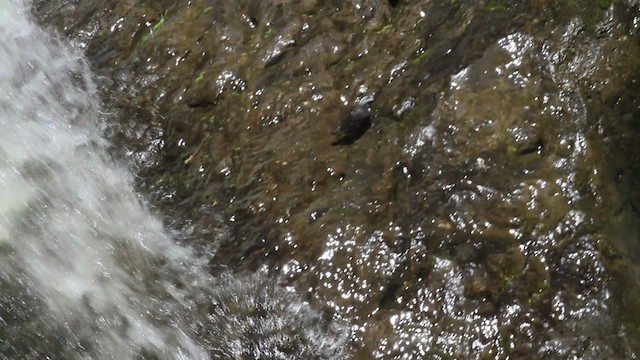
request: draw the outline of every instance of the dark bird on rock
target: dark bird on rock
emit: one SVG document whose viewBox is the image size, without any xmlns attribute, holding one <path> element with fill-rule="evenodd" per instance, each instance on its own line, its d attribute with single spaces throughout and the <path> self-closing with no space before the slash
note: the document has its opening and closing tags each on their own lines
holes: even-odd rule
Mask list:
<svg viewBox="0 0 640 360">
<path fill-rule="evenodd" d="M 355 105 L 346 110 L 341 116 L 337 125 L 331 133 L 333 135 L 339 135 L 338 139 L 331 144 L 333 145 L 349 145 L 353 143 L 358 139 L 370 128 L 371 124 L 370 103 L 374 100 L 373 96 L 365 96 Z"/>
</svg>

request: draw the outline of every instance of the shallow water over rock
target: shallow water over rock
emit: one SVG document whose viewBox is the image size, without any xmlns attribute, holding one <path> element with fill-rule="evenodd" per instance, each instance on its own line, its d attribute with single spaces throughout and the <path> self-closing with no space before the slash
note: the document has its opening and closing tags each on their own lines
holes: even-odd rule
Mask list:
<svg viewBox="0 0 640 360">
<path fill-rule="evenodd" d="M 637 156 L 638 6 L 634 1 L 373 1 L 189 1 L 145 3 L 135 1 L 87 2 L 34 2 L 36 17 L 84 49 L 99 76 L 100 95 L 109 114 L 104 130 L 113 155 L 128 163 L 139 176 L 136 186 L 151 197 L 154 211 L 162 214 L 180 242 L 208 258 L 210 273 L 267 274 L 275 290 L 262 292 L 260 316 L 270 319 L 292 319 L 286 307 L 268 305 L 280 290 L 306 298 L 309 314 L 294 332 L 317 334 L 317 328 L 332 339 L 343 339 L 344 332 L 326 327 L 349 324 L 347 359 L 473 358 L 630 359 L 640 350 L 638 285 Z M 364 96 L 373 95 L 371 128 L 349 146 L 333 147 L 330 133 L 342 111 Z M 259 349 L 264 332 L 231 333 L 220 343 L 200 331 L 197 339 L 214 358 L 226 350 L 231 358 L 262 358 L 250 349 Z M 226 318 L 244 329 L 246 319 L 233 300 L 222 297 L 220 308 L 205 306 L 199 309 L 208 320 Z M 269 340 L 272 358 L 305 358 L 294 335 L 281 343 Z M 338 356 L 314 337 L 301 341 L 320 358 Z M 225 333 L 213 324 L 211 334 Z M 247 289 L 228 286 L 241 294 Z"/>
<path fill-rule="evenodd" d="M 272 281 L 262 272 L 246 276 L 223 275 L 213 279 L 206 268 L 208 257 L 198 257 L 192 249 L 177 243 L 167 232 L 160 219 L 152 214 L 143 198 L 135 192 L 133 175 L 109 155 L 110 144 L 102 135 L 111 125 L 99 98 L 95 78 L 82 52 L 67 42 L 45 32 L 32 22 L 28 4 L 18 0 L 0 3 L 0 54 L 4 60 L 0 73 L 0 247 L 0 359 L 186 359 L 235 358 L 246 356 L 277 359 L 293 355 L 299 358 L 340 358 L 349 330 L 329 319 L 291 291 L 271 286 Z M 259 346 L 244 346 L 254 339 Z"/>
</svg>

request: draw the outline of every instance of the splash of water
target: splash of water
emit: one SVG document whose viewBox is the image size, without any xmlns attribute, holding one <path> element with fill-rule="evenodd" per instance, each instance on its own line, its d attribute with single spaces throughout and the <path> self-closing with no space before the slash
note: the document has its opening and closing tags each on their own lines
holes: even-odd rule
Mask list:
<svg viewBox="0 0 640 360">
<path fill-rule="evenodd" d="M 0 6 L 0 55 L 3 59 L 0 75 L 0 252 L 1 280 L 3 287 L 1 319 L 8 339 L 0 349 L 2 357 L 38 357 L 42 355 L 67 358 L 133 358 L 147 352 L 166 358 L 207 358 L 183 332 L 176 316 L 193 308 L 192 292 L 206 276 L 202 276 L 201 266 L 188 249 L 175 245 L 166 234 L 159 220 L 153 217 L 133 190 L 132 175 L 109 160 L 104 142 L 99 135 L 100 108 L 91 72 L 80 53 L 49 36 L 29 20 L 28 4 L 16 1 L 1 1 Z M 9 335 L 10 330 L 20 333 L 20 337 Z"/>
</svg>

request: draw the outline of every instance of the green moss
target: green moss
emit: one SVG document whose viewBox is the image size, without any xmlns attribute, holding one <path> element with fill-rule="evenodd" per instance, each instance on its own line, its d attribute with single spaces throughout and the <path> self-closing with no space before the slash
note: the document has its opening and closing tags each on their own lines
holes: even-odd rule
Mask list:
<svg viewBox="0 0 640 360">
<path fill-rule="evenodd" d="M 153 31 L 157 31 L 164 23 L 165 21 L 164 16 L 162 16 L 159 21 L 155 24 L 154 25 L 152 28 Z"/>
<path fill-rule="evenodd" d="M 483 7 L 484 10 L 489 11 L 503 11 L 507 9 L 507 7 L 506 0 L 489 0 Z"/>
<path fill-rule="evenodd" d="M 331 208 L 331 211 L 338 214 L 345 214 L 346 212 L 346 207 L 343 205 L 339 205 Z"/>
<path fill-rule="evenodd" d="M 381 34 L 386 32 L 392 28 L 393 26 L 393 24 L 391 23 L 386 24 L 386 25 L 376 32 L 377 34 Z"/>
<path fill-rule="evenodd" d="M 270 37 L 274 32 L 275 31 L 273 27 L 268 27 L 264 34 L 265 39 L 266 37 Z"/>
<path fill-rule="evenodd" d="M 195 84 L 197 84 L 204 80 L 206 76 L 206 72 L 205 71 L 201 71 L 198 75 L 195 80 Z"/>
<path fill-rule="evenodd" d="M 415 64 L 419 64 L 422 60 L 423 59 L 428 55 L 429 51 L 427 50 L 422 50 L 422 51 L 418 53 L 416 57 L 411 60 L 411 63 L 415 65 Z"/>
<path fill-rule="evenodd" d="M 614 2 L 611 0 L 597 0 L 597 5 L 602 9 L 606 9 Z"/>
</svg>

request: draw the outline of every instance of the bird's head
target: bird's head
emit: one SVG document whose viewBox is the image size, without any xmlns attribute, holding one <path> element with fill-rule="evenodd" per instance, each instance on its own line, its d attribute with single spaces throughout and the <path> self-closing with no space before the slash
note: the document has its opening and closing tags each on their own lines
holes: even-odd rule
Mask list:
<svg viewBox="0 0 640 360">
<path fill-rule="evenodd" d="M 370 105 L 375 99 L 373 95 L 369 95 L 362 97 L 357 103 L 358 105 L 365 106 L 369 107 Z"/>
</svg>

